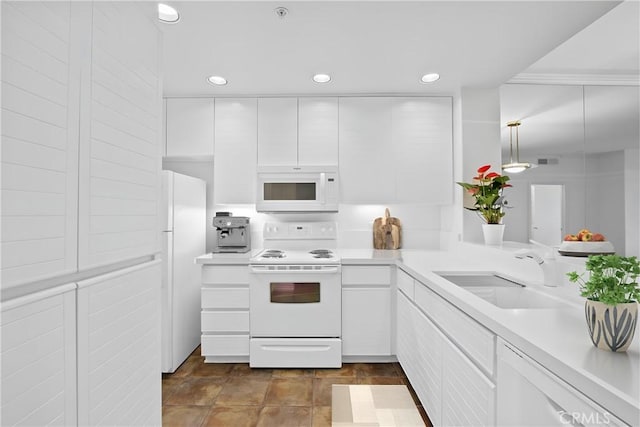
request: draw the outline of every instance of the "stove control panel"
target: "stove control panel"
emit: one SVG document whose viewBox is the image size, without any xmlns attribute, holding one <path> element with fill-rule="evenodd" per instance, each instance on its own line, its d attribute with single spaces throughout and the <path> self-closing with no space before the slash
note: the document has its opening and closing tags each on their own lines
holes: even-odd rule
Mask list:
<svg viewBox="0 0 640 427">
<path fill-rule="evenodd" d="M 298 222 L 294 223 L 265 223 L 262 237 L 266 240 L 282 240 L 289 239 L 293 240 L 300 239 L 330 239 L 335 240 L 337 237 L 337 226 L 335 222 Z"/>
</svg>

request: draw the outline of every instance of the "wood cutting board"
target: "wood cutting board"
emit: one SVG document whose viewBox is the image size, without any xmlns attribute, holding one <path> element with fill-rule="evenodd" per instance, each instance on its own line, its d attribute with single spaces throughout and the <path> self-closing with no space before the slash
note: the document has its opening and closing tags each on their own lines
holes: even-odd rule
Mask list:
<svg viewBox="0 0 640 427">
<path fill-rule="evenodd" d="M 391 216 L 388 208 L 386 208 L 384 216 L 375 219 L 373 225 L 373 243 L 374 249 L 399 249 L 401 245 L 401 233 L 402 227 L 399 219 Z"/>
</svg>

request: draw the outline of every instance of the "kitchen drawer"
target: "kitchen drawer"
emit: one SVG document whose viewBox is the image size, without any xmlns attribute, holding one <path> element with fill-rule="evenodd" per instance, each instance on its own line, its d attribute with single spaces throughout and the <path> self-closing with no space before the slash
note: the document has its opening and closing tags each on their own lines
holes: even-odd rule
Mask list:
<svg viewBox="0 0 640 427">
<path fill-rule="evenodd" d="M 202 283 L 205 285 L 209 284 L 214 285 L 229 285 L 240 284 L 249 285 L 249 270 L 248 265 L 205 265 L 202 269 Z"/>
<path fill-rule="evenodd" d="M 249 307 L 249 288 L 238 286 L 237 287 L 223 288 L 202 288 L 201 293 L 201 306 L 205 309 L 209 308 L 214 309 L 218 308 L 227 309 L 239 308 L 248 309 Z"/>
<path fill-rule="evenodd" d="M 249 311 L 201 311 L 201 328 L 203 332 L 249 332 Z"/>
<path fill-rule="evenodd" d="M 415 303 L 427 316 L 431 317 L 438 326 L 470 357 L 491 377 L 494 373 L 495 347 L 496 339 L 494 334 L 432 291 L 422 283 L 416 281 L 415 290 Z"/>
<path fill-rule="evenodd" d="M 391 285 L 391 266 L 342 266 L 342 285 Z"/>
<path fill-rule="evenodd" d="M 201 352 L 202 356 L 249 356 L 249 334 L 244 335 L 201 335 Z"/>
<path fill-rule="evenodd" d="M 415 280 L 408 274 L 402 270 L 398 268 L 397 275 L 397 285 L 398 289 L 402 291 L 409 299 L 414 300 L 414 292 Z"/>
</svg>

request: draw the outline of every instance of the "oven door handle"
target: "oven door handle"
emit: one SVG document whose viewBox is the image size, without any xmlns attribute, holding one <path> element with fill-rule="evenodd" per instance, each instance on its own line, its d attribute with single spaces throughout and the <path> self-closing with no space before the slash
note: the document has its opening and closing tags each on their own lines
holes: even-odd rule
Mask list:
<svg viewBox="0 0 640 427">
<path fill-rule="evenodd" d="M 279 266 L 275 269 L 274 266 L 262 265 L 250 265 L 250 272 L 258 274 L 335 274 L 340 272 L 341 270 L 339 265 L 335 266 L 313 266 L 310 268 L 304 268 L 307 266 Z"/>
</svg>

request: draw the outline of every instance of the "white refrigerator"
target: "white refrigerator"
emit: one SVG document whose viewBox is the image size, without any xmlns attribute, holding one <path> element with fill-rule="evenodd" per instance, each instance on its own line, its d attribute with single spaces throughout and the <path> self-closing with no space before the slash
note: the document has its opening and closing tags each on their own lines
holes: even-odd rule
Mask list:
<svg viewBox="0 0 640 427">
<path fill-rule="evenodd" d="M 162 171 L 163 209 L 163 267 L 162 292 L 162 372 L 173 373 L 200 343 L 201 330 L 200 321 L 201 301 L 201 281 L 200 266 L 195 263 L 195 258 L 205 253 L 206 217 L 206 184 L 203 180 L 169 171 Z"/>
</svg>

